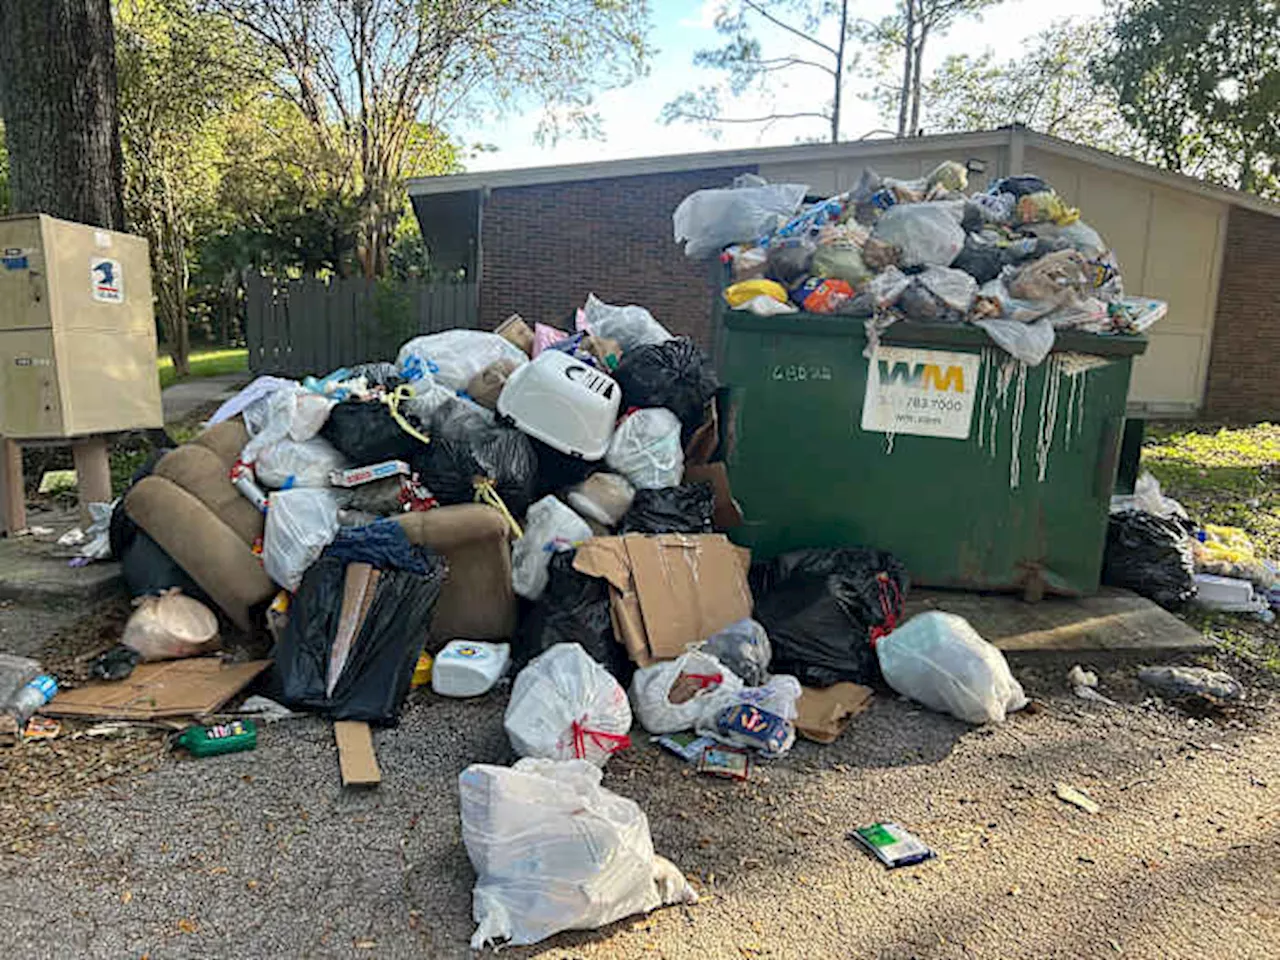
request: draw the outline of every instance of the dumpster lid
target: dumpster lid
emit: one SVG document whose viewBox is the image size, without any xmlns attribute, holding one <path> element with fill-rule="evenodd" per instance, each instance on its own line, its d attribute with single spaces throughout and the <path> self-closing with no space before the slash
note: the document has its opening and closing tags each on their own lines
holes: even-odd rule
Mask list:
<svg viewBox="0 0 1280 960">
<path fill-rule="evenodd" d="M 806 336 L 831 336 L 854 337 L 863 342 L 867 341 L 864 318 L 798 313 L 769 317 L 763 317 L 744 311 L 724 310 L 724 325 L 731 330 Z M 893 324 L 880 335 L 884 345 L 911 345 L 949 347 L 973 347 L 998 346 L 983 329 L 967 323 L 936 323 L 903 320 Z M 1146 335 L 1096 334 L 1075 330 L 1058 330 L 1052 352 L 1076 352 L 1107 357 L 1131 357 L 1145 353 L 1148 343 Z"/>
</svg>

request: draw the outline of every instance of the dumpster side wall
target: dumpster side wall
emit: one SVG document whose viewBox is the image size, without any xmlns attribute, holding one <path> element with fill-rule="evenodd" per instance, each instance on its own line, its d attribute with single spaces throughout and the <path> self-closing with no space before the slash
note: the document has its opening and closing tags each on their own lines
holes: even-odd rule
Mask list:
<svg viewBox="0 0 1280 960">
<path fill-rule="evenodd" d="M 1234 421 L 1280 420 L 1280 219 L 1238 207 L 1230 212 L 1222 281 L 1218 295 L 1214 339 L 1208 382 L 1206 412 L 1211 418 Z"/>
<path fill-rule="evenodd" d="M 482 218 L 480 327 L 490 329 L 515 311 L 528 321 L 572 327 L 572 313 L 593 292 L 607 303 L 643 305 L 673 333 L 689 335 L 705 347 L 711 348 L 712 271 L 706 263 L 687 260 L 673 239 L 671 213 L 686 195 L 698 189 L 726 186 L 738 173 L 756 172 L 755 165 L 493 189 L 485 203 Z"/>
</svg>

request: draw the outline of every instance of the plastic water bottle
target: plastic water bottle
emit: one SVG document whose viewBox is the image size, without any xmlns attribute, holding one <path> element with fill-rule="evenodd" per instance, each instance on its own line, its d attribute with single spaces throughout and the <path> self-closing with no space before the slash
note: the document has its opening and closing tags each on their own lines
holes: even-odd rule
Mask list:
<svg viewBox="0 0 1280 960">
<path fill-rule="evenodd" d="M 57 682 L 51 675 L 43 674 L 33 679 L 22 688 L 13 699 L 9 708 L 21 724 L 25 724 L 28 719 L 36 713 L 57 694 Z"/>
<path fill-rule="evenodd" d="M 12 702 L 19 691 L 35 678 L 44 672 L 38 662 L 29 658 L 0 653 L 0 713 L 10 712 Z"/>
</svg>

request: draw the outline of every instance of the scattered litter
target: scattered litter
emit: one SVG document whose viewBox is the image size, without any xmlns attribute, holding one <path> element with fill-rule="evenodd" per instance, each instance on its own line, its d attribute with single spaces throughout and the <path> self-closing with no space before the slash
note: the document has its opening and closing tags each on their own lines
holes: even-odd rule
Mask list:
<svg viewBox="0 0 1280 960">
<path fill-rule="evenodd" d="M 236 720 L 229 723 L 206 726 L 194 724 L 176 738 L 175 745 L 187 750 L 193 757 L 203 757 L 255 749 L 257 744 L 257 727 L 253 722 Z"/>
<path fill-rule="evenodd" d="M 417 688 L 431 684 L 434 665 L 434 659 L 430 653 L 423 652 L 419 656 L 411 682 L 411 688 Z"/>
<path fill-rule="evenodd" d="M 265 723 L 271 723 L 280 720 L 296 718 L 304 715 L 292 710 L 276 701 L 260 695 L 252 695 L 243 702 L 236 712 L 240 714 L 248 714 Z"/>
<path fill-rule="evenodd" d="M 705 749 L 715 746 L 715 741 L 709 737 L 696 735 L 692 730 L 673 733 L 653 737 L 654 742 L 687 762 L 697 761 L 702 755 Z"/>
<path fill-rule="evenodd" d="M 751 765 L 751 756 L 744 750 L 726 746 L 715 745 L 704 748 L 698 763 L 698 772 L 712 776 L 743 781 L 750 779 Z"/>
<path fill-rule="evenodd" d="M 864 847 L 889 869 L 914 865 L 935 858 L 937 854 L 919 839 L 898 824 L 890 822 L 879 822 L 863 827 L 859 827 L 849 834 L 850 838 Z"/>
<path fill-rule="evenodd" d="M 1142 668 L 1138 674 L 1139 681 L 1167 697 L 1202 696 L 1224 701 L 1241 700 L 1244 696 L 1244 688 L 1237 680 L 1225 673 L 1198 667 L 1157 666 Z"/>
<path fill-rule="evenodd" d="M 1059 782 L 1055 784 L 1055 793 L 1058 798 L 1081 809 L 1090 814 L 1098 814 L 1102 809 L 1099 804 L 1082 791 L 1070 785 Z"/>
<path fill-rule="evenodd" d="M 85 532 L 79 527 L 73 527 L 61 535 L 56 541 L 58 545 L 66 547 L 77 546 L 83 544 L 86 538 Z"/>
<path fill-rule="evenodd" d="M 1118 706 L 1116 702 L 1097 691 L 1098 679 L 1097 674 L 1091 671 L 1084 670 L 1080 665 L 1075 665 L 1070 670 L 1067 677 L 1068 684 L 1072 689 L 1075 696 L 1079 698 L 1112 706 Z"/>
<path fill-rule="evenodd" d="M 798 733 L 819 743 L 832 743 L 838 738 L 851 718 L 866 710 L 875 694 L 871 688 L 847 682 L 841 682 L 826 688 L 815 688 L 805 687 L 797 704 L 797 717 L 794 722 Z"/>
<path fill-rule="evenodd" d="M 27 741 L 47 740 L 57 738 L 61 731 L 61 723 L 56 719 L 37 716 L 33 716 L 27 721 L 22 733 L 22 740 Z"/>
</svg>

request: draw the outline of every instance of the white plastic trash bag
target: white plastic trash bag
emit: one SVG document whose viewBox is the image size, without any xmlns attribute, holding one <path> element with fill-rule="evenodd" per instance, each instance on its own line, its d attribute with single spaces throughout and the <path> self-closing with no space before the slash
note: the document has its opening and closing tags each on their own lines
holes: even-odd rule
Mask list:
<svg viewBox="0 0 1280 960">
<path fill-rule="evenodd" d="M 286 438 L 264 449 L 258 454 L 254 469 L 255 476 L 262 485 L 274 489 L 293 487 L 325 487 L 329 485 L 329 476 L 332 471 L 345 469 L 351 465 L 341 453 L 322 437 L 317 436 L 302 442 Z"/>
<path fill-rule="evenodd" d="M 459 776 L 462 839 L 477 876 L 473 894 L 473 917 L 478 925 L 470 944 L 474 950 L 506 940 L 513 945 L 530 945 L 566 929 L 596 929 L 632 914 L 648 912 L 664 904 L 696 902 L 697 896 L 676 866 L 654 853 L 647 818 L 637 804 L 600 786 L 601 770 L 587 762 L 522 759 L 510 768 L 481 764 L 470 765 Z"/>
<path fill-rule="evenodd" d="M 522 350 L 499 335 L 483 331 L 463 329 L 454 329 L 414 338 L 402 345 L 397 357 L 396 366 L 409 380 L 415 380 L 423 373 L 430 374 L 436 382 L 454 391 L 464 390 L 472 378 L 495 361 L 509 359 L 517 366 L 527 363 L 529 359 Z"/>
<path fill-rule="evenodd" d="M 591 293 L 586 302 L 583 313 L 583 321 L 591 333 L 598 337 L 616 340 L 624 352 L 646 345 L 663 343 L 674 338 L 663 325 L 655 319 L 646 308 L 636 305 L 616 306 L 605 303 Z"/>
<path fill-rule="evenodd" d="M 743 687 L 741 679 L 711 655 L 698 651 L 691 651 L 672 661 L 664 661 L 636 670 L 632 680 L 630 696 L 633 709 L 642 726 L 652 734 L 672 733 L 695 728 L 709 713 L 711 721 L 721 708 L 734 702 L 734 696 Z"/>
<path fill-rule="evenodd" d="M 754 176 L 749 180 L 735 181 L 735 187 L 699 190 L 685 197 L 673 212 L 673 231 L 676 242 L 686 241 L 685 254 L 689 259 L 702 259 L 717 255 L 724 247 L 763 238 L 794 215 L 802 203 L 808 189 L 807 185 L 790 183 L 770 184 Z"/>
<path fill-rule="evenodd" d="M 306 571 L 334 538 L 338 530 L 338 507 L 335 497 L 328 489 L 298 488 L 271 493 L 266 519 L 263 543 L 263 564 L 266 572 L 274 582 L 291 592 L 296 591 Z"/>
<path fill-rule="evenodd" d="M 252 436 L 241 452 L 241 459 L 245 464 L 254 463 L 260 452 L 288 437 L 296 441 L 305 441 L 315 436 L 327 420 L 334 401 L 310 392 L 298 385 L 277 390 L 251 404 L 245 411 L 245 424 Z"/>
<path fill-rule="evenodd" d="M 994 342 L 1015 358 L 1030 366 L 1039 366 L 1051 351 L 1056 339 L 1054 327 L 1048 319 L 1041 319 L 1029 324 L 1017 320 L 987 319 L 975 321 L 975 325 L 985 330 Z"/>
<path fill-rule="evenodd" d="M 531 505 L 528 511 L 523 534 L 515 543 L 512 550 L 513 586 L 517 595 L 536 601 L 542 594 L 548 582 L 548 567 L 552 554 L 569 549 L 576 543 L 593 537 L 591 529 L 581 517 L 553 495 L 548 495 Z"/>
<path fill-rule="evenodd" d="M 877 643 L 876 648 L 880 667 L 886 682 L 898 693 L 935 710 L 974 724 L 1003 721 L 1007 713 L 1023 708 L 1027 702 L 1022 686 L 1012 675 L 1004 656 L 997 648 L 980 637 L 966 620 L 954 614 L 931 611 L 916 616 Z"/>
<path fill-rule="evenodd" d="M 630 414 L 616 428 L 605 458 L 607 465 L 613 470 L 623 475 L 637 489 L 658 489 L 679 485 L 684 468 L 680 421 L 672 412 L 664 408 L 645 408 Z"/>
<path fill-rule="evenodd" d="M 626 693 L 610 673 L 587 654 L 579 644 L 562 643 L 553 646 L 529 662 L 516 677 L 505 716 L 504 726 L 514 748 L 520 755 L 559 760 L 584 759 L 601 767 L 613 753 L 630 745 L 629 733 L 632 716 Z"/>
<path fill-rule="evenodd" d="M 894 205 L 883 213 L 874 226 L 871 237 L 897 247 L 901 253 L 900 264 L 903 268 L 918 266 L 949 266 L 964 247 L 965 235 L 959 219 L 962 209 L 957 211 L 957 204 L 946 202 L 925 202 Z"/>
<path fill-rule="evenodd" d="M 159 595 L 140 598 L 124 629 L 122 644 L 138 652 L 144 661 L 176 659 L 198 656 L 215 650 L 219 643 L 217 618 L 207 606 L 173 588 Z"/>
</svg>

